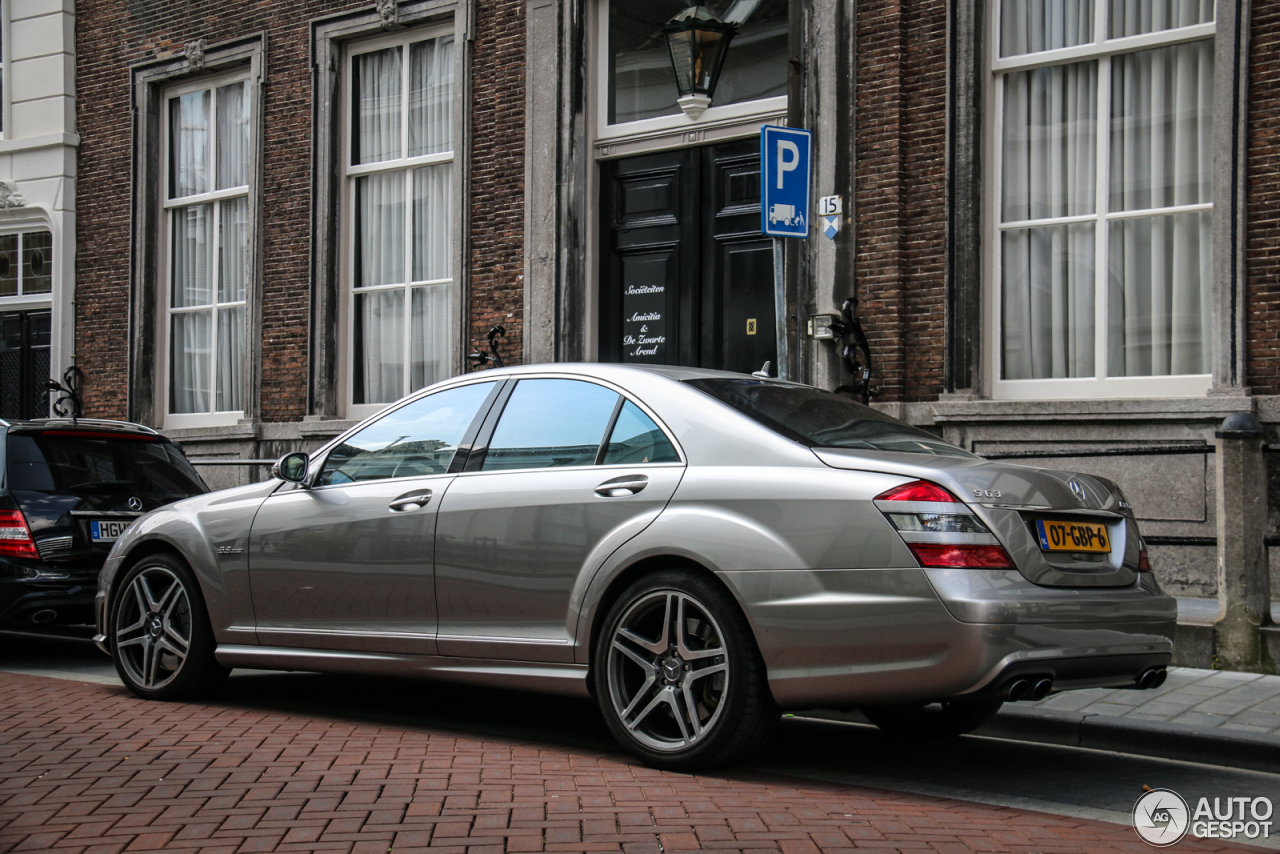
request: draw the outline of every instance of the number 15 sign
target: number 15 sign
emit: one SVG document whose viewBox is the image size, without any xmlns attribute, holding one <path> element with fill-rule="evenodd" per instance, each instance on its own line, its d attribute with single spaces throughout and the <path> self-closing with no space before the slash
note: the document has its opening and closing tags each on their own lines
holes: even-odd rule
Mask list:
<svg viewBox="0 0 1280 854">
<path fill-rule="evenodd" d="M 761 229 L 764 234 L 777 237 L 807 238 L 809 231 L 807 218 L 810 207 L 811 132 L 806 130 L 767 125 L 761 127 L 762 191 L 762 220 Z"/>
</svg>

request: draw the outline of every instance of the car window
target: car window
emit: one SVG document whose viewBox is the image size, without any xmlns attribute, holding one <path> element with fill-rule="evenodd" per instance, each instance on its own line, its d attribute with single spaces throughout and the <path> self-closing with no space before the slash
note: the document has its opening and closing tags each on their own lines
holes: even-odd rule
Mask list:
<svg viewBox="0 0 1280 854">
<path fill-rule="evenodd" d="M 619 396 L 616 392 L 586 381 L 554 379 L 533 379 L 519 381 L 504 409 L 493 434 L 482 470 L 500 470 L 585 465 L 593 465 Z"/>
<path fill-rule="evenodd" d="M 182 497 L 206 493 L 208 489 L 177 446 L 145 436 L 114 436 L 110 434 L 60 430 L 31 435 L 11 434 L 7 443 L 8 482 L 11 489 L 47 492 L 101 492 L 124 491 L 143 494 Z"/>
<path fill-rule="evenodd" d="M 446 472 L 461 440 L 496 383 L 480 382 L 445 390 L 416 400 L 389 413 L 345 440 L 330 452 L 315 483 L 319 486 L 375 480 L 421 476 Z"/>
<path fill-rule="evenodd" d="M 603 464 L 624 464 L 678 462 L 679 458 L 671 443 L 654 421 L 633 403 L 628 400 L 622 408 L 610 437 Z"/>
<path fill-rule="evenodd" d="M 686 382 L 780 434 L 807 446 L 892 451 L 972 458 L 971 454 L 926 431 L 904 424 L 889 416 L 842 395 L 810 387 L 761 380 L 706 378 Z"/>
</svg>

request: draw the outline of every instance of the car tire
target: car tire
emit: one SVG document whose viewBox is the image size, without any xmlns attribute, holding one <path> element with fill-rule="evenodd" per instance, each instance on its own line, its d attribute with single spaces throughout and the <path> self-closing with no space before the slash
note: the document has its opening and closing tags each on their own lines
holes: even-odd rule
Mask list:
<svg viewBox="0 0 1280 854">
<path fill-rule="evenodd" d="M 996 714 L 1003 704 L 1002 700 L 974 701 L 945 700 L 934 704 L 862 706 L 861 712 L 881 730 L 889 734 L 902 737 L 931 738 L 953 737 L 970 732 L 984 724 Z"/>
<path fill-rule="evenodd" d="M 160 553 L 143 557 L 123 577 L 114 598 L 107 626 L 107 632 L 116 669 L 125 686 L 137 696 L 148 699 L 169 700 L 189 699 L 206 693 L 218 687 L 230 672 L 214 658 L 215 641 L 198 584 L 189 567 L 175 556 Z"/>
<path fill-rule="evenodd" d="M 716 581 L 685 571 L 662 571 L 641 579 L 627 588 L 609 609 L 597 639 L 593 670 L 596 697 L 612 734 L 624 748 L 654 767 L 684 771 L 710 768 L 740 759 L 762 747 L 779 720 L 779 711 L 768 688 L 766 668 L 747 621 L 731 595 Z"/>
</svg>

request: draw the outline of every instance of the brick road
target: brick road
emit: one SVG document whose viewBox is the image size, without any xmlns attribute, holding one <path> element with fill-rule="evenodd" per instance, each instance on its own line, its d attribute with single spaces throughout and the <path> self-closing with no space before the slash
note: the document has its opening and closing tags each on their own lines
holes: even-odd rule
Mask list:
<svg viewBox="0 0 1280 854">
<path fill-rule="evenodd" d="M 436 854 L 503 854 L 507 852 L 618 852 L 622 854 L 671 854 L 691 850 L 833 854 L 871 851 L 934 852 L 1150 852 L 1129 827 L 935 798 L 735 771 L 695 776 L 661 772 L 628 762 L 626 756 L 417 728 L 259 711 L 226 704 L 169 704 L 138 701 L 120 687 L 0 673 L 0 850 L 106 854 L 124 851 L 209 852 L 432 852 Z M 1249 851 L 1245 846 L 1187 841 L 1177 849 L 1193 851 Z"/>
</svg>

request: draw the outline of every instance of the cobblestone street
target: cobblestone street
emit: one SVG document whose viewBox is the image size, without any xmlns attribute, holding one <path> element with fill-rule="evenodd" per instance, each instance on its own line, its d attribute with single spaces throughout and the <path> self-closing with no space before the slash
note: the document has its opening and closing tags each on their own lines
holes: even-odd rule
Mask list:
<svg viewBox="0 0 1280 854">
<path fill-rule="evenodd" d="M 1127 826 L 990 805 L 737 770 L 694 776 L 659 772 L 631 762 L 623 754 L 419 726 L 363 722 L 250 708 L 216 699 L 206 705 L 140 702 L 116 686 L 5 673 L 0 679 L 0 851 L 117 852 L 387 852 L 431 851 L 440 854 L 617 851 L 626 854 L 671 854 L 684 850 L 779 851 L 788 854 L 849 851 L 985 851 L 1058 852 L 1150 851 Z M 1204 851 L 1250 850 L 1241 846 L 1185 840 L 1178 850 Z"/>
</svg>

